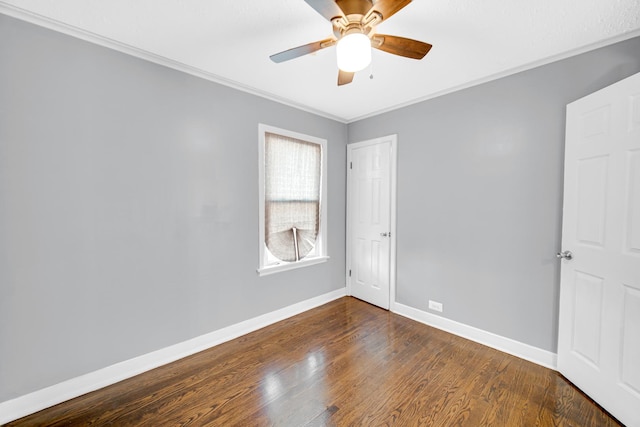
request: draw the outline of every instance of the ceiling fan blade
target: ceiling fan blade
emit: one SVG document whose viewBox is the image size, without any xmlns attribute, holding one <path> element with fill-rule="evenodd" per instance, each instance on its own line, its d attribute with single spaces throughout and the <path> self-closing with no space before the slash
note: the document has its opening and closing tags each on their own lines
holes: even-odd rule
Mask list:
<svg viewBox="0 0 640 427">
<path fill-rule="evenodd" d="M 270 58 L 273 62 L 279 63 L 293 59 L 304 55 L 309 54 L 324 48 L 329 47 L 335 44 L 337 40 L 330 38 L 300 46 L 286 50 L 282 52 L 271 55 Z"/>
<path fill-rule="evenodd" d="M 334 18 L 339 17 L 343 17 L 344 13 L 334 0 L 306 0 L 304 1 L 326 19 L 330 21 Z"/>
<path fill-rule="evenodd" d="M 339 69 L 338 80 L 338 86 L 340 86 L 351 83 L 353 79 L 355 73 L 353 72 L 347 72 L 340 70 Z"/>
<path fill-rule="evenodd" d="M 372 38 L 372 47 L 393 54 L 414 59 L 422 59 L 429 51 L 432 47 L 432 45 L 427 43 L 411 39 L 396 36 L 380 34 L 375 34 Z"/>
<path fill-rule="evenodd" d="M 369 12 L 368 11 L 367 16 L 374 11 L 382 15 L 382 19 L 383 21 L 387 19 L 409 4 L 413 0 L 374 0 L 373 5 Z"/>
</svg>

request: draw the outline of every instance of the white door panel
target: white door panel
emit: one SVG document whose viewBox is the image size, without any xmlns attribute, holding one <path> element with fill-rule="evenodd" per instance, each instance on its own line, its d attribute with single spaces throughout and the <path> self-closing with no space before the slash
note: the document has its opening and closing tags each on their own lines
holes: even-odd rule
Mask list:
<svg viewBox="0 0 640 427">
<path fill-rule="evenodd" d="M 392 230 L 392 154 L 396 136 L 392 136 L 350 145 L 348 147 L 348 267 L 349 273 L 347 279 L 351 295 L 386 309 L 390 308 L 392 245 L 394 234 Z"/>
<path fill-rule="evenodd" d="M 640 426 L 640 298 L 640 73 L 566 106 L 567 108 L 567 129 L 565 153 L 565 176 L 562 249 L 572 251 L 573 259 L 562 259 L 558 351 L 558 369 L 568 378 L 627 426 Z"/>
</svg>

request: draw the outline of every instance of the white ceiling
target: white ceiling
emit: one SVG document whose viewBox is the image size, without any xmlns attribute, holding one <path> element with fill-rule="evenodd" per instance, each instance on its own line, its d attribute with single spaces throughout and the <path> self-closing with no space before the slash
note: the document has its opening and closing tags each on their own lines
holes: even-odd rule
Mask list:
<svg viewBox="0 0 640 427">
<path fill-rule="evenodd" d="M 351 84 L 338 88 L 334 46 L 278 65 L 270 61 L 269 55 L 300 45 L 326 38 L 331 35 L 331 24 L 302 0 L 0 0 L 0 12 L 105 45 L 248 91 L 272 98 L 329 117 L 348 122 L 439 95 L 621 40 L 640 35 L 640 0 L 416 0 L 378 27 L 378 32 L 412 38 L 430 43 L 434 46 L 423 60 L 417 61 L 373 50 L 373 79 L 369 79 L 370 69 L 358 72 Z"/>
</svg>

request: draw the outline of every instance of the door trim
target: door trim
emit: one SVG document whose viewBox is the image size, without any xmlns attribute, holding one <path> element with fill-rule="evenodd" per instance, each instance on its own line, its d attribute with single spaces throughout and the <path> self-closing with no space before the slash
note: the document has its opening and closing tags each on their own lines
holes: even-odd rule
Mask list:
<svg viewBox="0 0 640 427">
<path fill-rule="evenodd" d="M 346 287 L 346 294 L 352 296 L 351 282 L 349 273 L 351 265 L 351 215 L 352 207 L 350 206 L 351 194 L 351 177 L 350 168 L 353 150 L 362 147 L 388 142 L 391 144 L 390 163 L 390 230 L 391 234 L 390 238 L 389 287 L 389 310 L 393 312 L 396 308 L 396 241 L 397 235 L 396 218 L 397 196 L 397 134 L 394 134 L 386 136 L 348 144 L 347 147 L 347 187 L 346 198 L 347 202 L 346 231 L 346 269 L 345 273 Z"/>
</svg>

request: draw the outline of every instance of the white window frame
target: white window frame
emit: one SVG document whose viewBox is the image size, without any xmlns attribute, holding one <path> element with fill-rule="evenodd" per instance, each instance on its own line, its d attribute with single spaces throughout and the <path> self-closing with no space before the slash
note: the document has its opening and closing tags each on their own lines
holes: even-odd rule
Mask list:
<svg viewBox="0 0 640 427">
<path fill-rule="evenodd" d="M 327 140 L 283 129 L 260 123 L 259 128 L 259 253 L 259 266 L 257 271 L 260 276 L 286 271 L 326 262 L 329 258 L 327 251 L 327 152 Z M 317 242 L 314 251 L 299 261 L 287 262 L 276 259 L 267 249 L 265 241 L 265 142 L 267 132 L 320 145 L 321 149 L 321 169 L 319 227 Z"/>
</svg>

